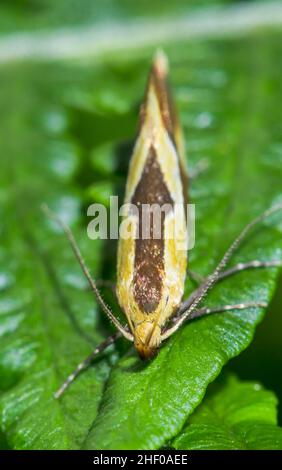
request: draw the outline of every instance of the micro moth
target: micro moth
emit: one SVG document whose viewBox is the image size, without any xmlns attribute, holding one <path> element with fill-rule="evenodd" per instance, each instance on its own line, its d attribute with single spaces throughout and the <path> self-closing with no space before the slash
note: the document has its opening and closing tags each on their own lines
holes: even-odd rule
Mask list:
<svg viewBox="0 0 282 470">
<path fill-rule="evenodd" d="M 161 332 L 163 326 L 180 304 L 183 295 L 187 263 L 187 250 L 177 250 L 176 239 L 165 236 L 174 226 L 176 215 L 182 219 L 179 225 L 187 230 L 185 220 L 186 215 L 185 208 L 187 201 L 187 185 L 188 179 L 184 156 L 184 148 L 182 135 L 174 106 L 167 85 L 167 61 L 163 54 L 159 53 L 154 62 L 149 77 L 144 102 L 141 108 L 139 132 L 131 159 L 126 188 L 125 203 L 134 205 L 141 209 L 146 204 L 150 205 L 157 204 L 161 207 L 166 204 L 169 209 L 161 219 L 161 231 L 159 239 L 153 238 L 153 226 L 152 213 L 149 228 L 150 238 L 142 239 L 143 224 L 141 211 L 132 217 L 132 222 L 135 226 L 129 239 L 120 238 L 118 248 L 117 279 L 117 296 L 119 303 L 125 314 L 133 336 L 136 349 L 142 358 L 150 358 L 155 354 L 161 342 Z M 176 213 L 174 204 L 178 204 L 183 208 Z M 133 238 L 139 227 L 139 239 Z M 180 237 L 186 237 L 184 232 Z"/>
<path fill-rule="evenodd" d="M 45 206 L 44 211 L 59 223 L 65 232 L 84 273 L 102 309 L 118 330 L 96 347 L 86 359 L 80 363 L 55 394 L 57 399 L 73 381 L 80 371 L 86 368 L 95 356 L 122 336 L 133 343 L 141 358 L 149 359 L 154 357 L 163 341 L 167 340 L 186 320 L 213 313 L 256 307 L 266 307 L 265 303 L 261 301 L 221 306 L 217 308 L 197 307 L 216 282 L 245 269 L 281 266 L 281 260 L 263 261 L 254 260 L 246 263 L 240 263 L 228 269 L 224 269 L 229 260 L 244 238 L 254 226 L 275 212 L 282 209 L 282 204 L 277 204 L 264 212 L 246 226 L 228 249 L 214 270 L 186 300 L 182 300 L 187 269 L 187 250 L 177 250 L 176 244 L 178 237 L 182 238 L 187 236 L 187 220 L 185 208 L 187 203 L 188 177 L 185 161 L 184 143 L 175 107 L 167 83 L 168 66 L 166 58 L 163 53 L 158 53 L 153 62 L 149 77 L 144 101 L 141 107 L 139 130 L 130 164 L 126 187 L 125 202 L 138 208 L 134 215 L 127 214 L 132 231 L 132 236 L 119 239 L 118 252 L 116 293 L 118 301 L 127 319 L 127 325 L 122 325 L 105 302 L 84 261 L 70 229 L 53 213 Z M 155 204 L 168 206 L 168 210 L 160 215 L 160 236 L 156 238 L 152 237 L 153 223 L 149 216 L 149 237 L 142 237 L 142 220 L 140 208 L 144 205 L 151 207 Z M 180 219 L 179 231 L 174 238 L 166 236 L 176 219 Z M 176 213 L 176 206 L 183 208 Z M 139 237 L 135 237 L 138 230 Z"/>
</svg>

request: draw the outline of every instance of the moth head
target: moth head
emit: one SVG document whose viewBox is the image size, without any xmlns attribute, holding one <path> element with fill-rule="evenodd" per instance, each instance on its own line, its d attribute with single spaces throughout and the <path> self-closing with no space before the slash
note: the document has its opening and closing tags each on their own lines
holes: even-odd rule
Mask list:
<svg viewBox="0 0 282 470">
<path fill-rule="evenodd" d="M 136 326 L 134 333 L 134 344 L 137 351 L 141 359 L 152 359 L 158 352 L 161 341 L 161 332 L 160 327 L 155 325 L 154 321 L 144 321 Z"/>
</svg>

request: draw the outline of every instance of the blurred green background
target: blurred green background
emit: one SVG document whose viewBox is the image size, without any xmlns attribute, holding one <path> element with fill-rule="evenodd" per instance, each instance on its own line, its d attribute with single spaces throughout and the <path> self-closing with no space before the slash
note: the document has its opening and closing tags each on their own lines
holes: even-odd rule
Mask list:
<svg viewBox="0 0 282 470">
<path fill-rule="evenodd" d="M 40 203 L 46 201 L 67 216 L 69 222 L 75 220 L 90 201 L 106 202 L 109 195 L 124 186 L 127 163 L 121 160 L 117 166 L 112 151 L 129 154 L 136 127 L 136 119 L 139 101 L 142 95 L 151 56 L 158 45 L 158 41 L 144 41 L 141 48 L 132 48 L 135 39 L 130 32 L 119 50 L 115 50 L 115 37 L 111 38 L 114 50 L 108 46 L 95 52 L 95 60 L 82 49 L 80 58 L 77 50 L 72 57 L 56 57 L 56 46 L 47 39 L 34 60 L 26 51 L 36 50 L 38 34 L 49 33 L 59 38 L 61 33 L 72 32 L 76 36 L 89 28 L 102 33 L 115 25 L 126 29 L 131 22 L 152 21 L 163 26 L 162 37 L 171 21 L 191 13 L 197 15 L 198 21 L 204 20 L 206 12 L 216 16 L 216 8 L 252 6 L 254 13 L 258 5 L 268 6 L 275 20 L 276 2 L 242 2 L 203 0 L 166 2 L 161 0 L 144 0 L 140 2 L 129 0 L 2 0 L 0 6 L 0 129 L 1 141 L 0 194 L 3 243 L 1 247 L 1 273 L 6 272 L 7 265 L 12 270 L 21 251 L 17 244 L 17 232 L 6 230 L 5 223 L 9 218 L 12 226 L 17 218 L 24 232 L 25 225 L 33 226 L 37 218 Z M 241 117 L 256 116 L 263 110 L 267 120 L 257 123 L 252 137 L 256 140 L 259 133 L 270 135 L 268 152 L 275 154 L 281 172 L 282 161 L 281 124 L 277 107 L 281 107 L 282 97 L 282 25 L 273 27 L 267 22 L 266 27 L 250 28 L 249 33 L 242 34 L 237 30 L 223 36 L 202 38 L 200 34 L 191 41 L 180 38 L 175 30 L 175 41 L 167 40 L 163 45 L 171 61 L 171 78 L 182 120 L 187 143 L 188 160 L 192 166 L 199 160 L 212 155 L 217 137 L 231 114 L 235 117 L 220 148 L 222 154 L 248 142 L 251 152 L 256 152 L 258 143 L 249 143 L 242 129 Z M 241 378 L 257 380 L 276 393 L 282 404 L 282 357 L 281 342 L 282 320 L 282 278 L 263 323 L 259 325 L 253 343 L 243 354 L 229 363 L 228 369 L 237 373 Z M 115 255 L 111 252 L 102 259 L 94 252 L 91 261 L 100 275 L 109 274 L 109 262 Z M 193 199 L 205 201 L 205 189 L 199 180 L 191 190 Z M 2 275 L 0 282 L 1 292 L 10 283 L 9 278 Z M 83 318 L 85 328 L 92 326 L 90 313 Z M 70 276 L 66 283 L 71 289 L 76 280 Z M 232 10 L 224 10 L 226 15 L 232 16 Z M 282 421 L 282 410 L 280 405 L 280 425 Z M 218 195 L 222 188 L 214 188 Z M 36 210 L 30 209 L 36 201 Z"/>
<path fill-rule="evenodd" d="M 1 5 L 0 25 L 2 33 L 20 30 L 25 31 L 56 28 L 59 27 L 83 25 L 97 25 L 104 21 L 123 21 L 139 18 L 164 18 L 168 16 L 178 16 L 189 11 L 208 6 L 232 4 L 233 2 L 229 0 L 176 0 L 173 2 L 168 2 L 161 0 L 143 0 L 140 2 L 135 2 L 131 0 L 122 0 L 118 1 L 114 0 L 62 0 L 58 1 L 54 0 L 2 0 Z"/>
</svg>

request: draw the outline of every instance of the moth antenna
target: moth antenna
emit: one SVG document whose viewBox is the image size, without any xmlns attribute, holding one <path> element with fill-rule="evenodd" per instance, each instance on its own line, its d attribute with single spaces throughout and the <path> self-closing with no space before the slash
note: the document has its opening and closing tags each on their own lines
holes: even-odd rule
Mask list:
<svg viewBox="0 0 282 470">
<path fill-rule="evenodd" d="M 224 255 L 212 274 L 208 276 L 207 280 L 200 289 L 198 294 L 189 307 L 178 319 L 178 321 L 170 328 L 165 331 L 162 335 L 162 340 L 169 338 L 183 323 L 191 314 L 203 299 L 218 280 L 220 276 L 220 273 L 239 246 L 252 228 L 263 220 L 279 210 L 282 210 L 282 204 L 278 204 L 270 208 L 254 219 L 245 227 L 239 235 L 234 241 Z"/>
<path fill-rule="evenodd" d="M 72 249 L 74 254 L 77 259 L 86 278 L 89 284 L 97 299 L 100 306 L 109 319 L 116 327 L 124 337 L 130 341 L 133 341 L 133 336 L 115 317 L 110 309 L 103 299 L 99 290 L 97 287 L 95 282 L 91 276 L 88 268 L 83 258 L 75 239 L 71 230 L 54 212 L 50 210 L 46 204 L 43 204 L 41 208 L 46 215 L 50 218 L 54 220 L 62 229 L 67 237 Z"/>
<path fill-rule="evenodd" d="M 276 267 L 282 267 L 282 260 L 260 261 L 258 260 L 254 260 L 249 262 L 243 263 L 239 263 L 234 266 L 230 268 L 220 272 L 217 282 L 223 280 L 236 274 L 242 271 L 250 269 Z M 171 319 L 174 324 L 178 319 L 190 306 L 199 294 L 206 281 L 203 277 L 192 271 L 188 270 L 188 276 L 197 281 L 201 283 L 197 289 L 184 301 L 182 303 L 178 311 L 176 316 Z M 194 318 L 194 312 L 189 318 Z"/>
<path fill-rule="evenodd" d="M 54 393 L 54 398 L 59 399 L 66 390 L 81 372 L 81 371 L 86 369 L 90 364 L 95 357 L 109 346 L 114 343 L 117 339 L 121 337 L 121 332 L 117 332 L 110 336 L 106 340 L 102 342 L 80 363 L 78 365 L 73 372 L 67 378 L 60 388 Z"/>
</svg>

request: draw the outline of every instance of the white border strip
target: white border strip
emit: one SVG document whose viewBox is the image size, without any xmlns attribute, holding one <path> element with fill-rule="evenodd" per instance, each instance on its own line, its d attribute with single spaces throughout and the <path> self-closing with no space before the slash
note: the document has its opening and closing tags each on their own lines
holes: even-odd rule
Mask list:
<svg viewBox="0 0 282 470">
<path fill-rule="evenodd" d="M 90 56 L 99 57 L 106 53 L 122 49 L 135 49 L 148 46 L 159 46 L 164 43 L 173 42 L 183 39 L 207 38 L 244 35 L 258 28 L 282 26 L 282 2 L 273 2 L 240 4 L 241 5 L 219 8 L 211 8 L 184 15 L 176 18 L 166 18 L 158 21 L 148 20 L 133 21 L 126 23 L 105 23 L 101 25 L 81 28 L 61 29 L 48 32 L 20 32 L 6 36 L 0 39 L 0 63 L 5 63 L 13 61 L 34 59 L 41 60 L 75 59 Z"/>
</svg>

